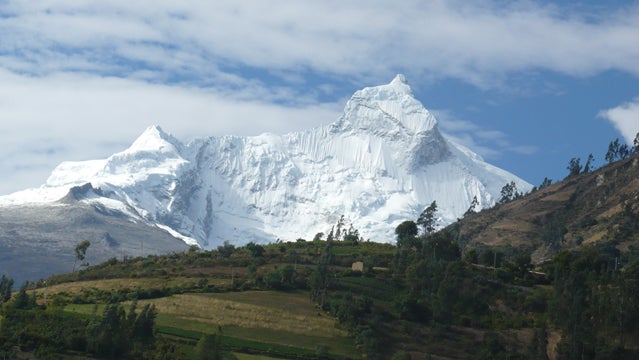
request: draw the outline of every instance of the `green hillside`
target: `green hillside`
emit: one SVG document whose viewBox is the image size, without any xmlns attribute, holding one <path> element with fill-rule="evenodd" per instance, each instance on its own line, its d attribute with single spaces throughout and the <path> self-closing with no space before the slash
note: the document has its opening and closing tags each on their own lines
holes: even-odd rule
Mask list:
<svg viewBox="0 0 639 360">
<path fill-rule="evenodd" d="M 204 358 L 257 359 L 639 359 L 639 252 L 636 247 L 638 210 L 637 156 L 589 173 L 580 174 L 468 217 L 438 232 L 418 231 L 418 226 L 429 229 L 428 213 L 416 221 L 410 219 L 398 226 L 393 245 L 364 242 L 353 232 L 331 231 L 325 240 L 319 233 L 315 240 L 259 245 L 251 243 L 238 249 L 228 243 L 209 252 L 192 248 L 185 253 L 110 260 L 99 265 L 25 285 L 10 297 L 5 277 L 0 283 L 0 356 L 11 358 L 63 358 L 200 359 Z M 354 270 L 356 262 L 361 262 L 362 270 Z"/>
</svg>

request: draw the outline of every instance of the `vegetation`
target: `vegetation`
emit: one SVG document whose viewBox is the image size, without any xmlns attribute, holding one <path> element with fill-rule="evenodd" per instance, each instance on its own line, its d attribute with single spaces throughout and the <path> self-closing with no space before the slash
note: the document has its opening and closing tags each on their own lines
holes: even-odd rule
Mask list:
<svg viewBox="0 0 639 360">
<path fill-rule="evenodd" d="M 192 248 L 185 253 L 111 260 L 43 280 L 37 283 L 25 283 L 12 295 L 13 279 L 0 277 L 0 356 L 11 358 L 21 353 L 38 358 L 80 357 L 85 358 L 186 359 L 416 359 L 432 357 L 488 359 L 639 359 L 639 192 L 636 147 L 627 150 L 612 141 L 609 153 L 613 163 L 594 171 L 592 154 L 583 167 L 577 157 L 570 161 L 568 179 L 555 185 L 548 178 L 528 197 L 518 192 L 514 183 L 504 185 L 498 207 L 476 213 L 477 198 L 460 221 L 437 232 L 437 204 L 434 200 L 415 220 L 407 219 L 395 227 L 395 245 L 366 242 L 356 228 L 347 225 L 343 216 L 326 234 L 318 233 L 312 241 L 278 242 L 264 245 L 253 243 L 238 248 L 226 242 L 210 252 Z M 89 243 L 76 247 L 76 261 L 84 260 Z M 351 265 L 362 261 L 364 270 Z"/>
</svg>

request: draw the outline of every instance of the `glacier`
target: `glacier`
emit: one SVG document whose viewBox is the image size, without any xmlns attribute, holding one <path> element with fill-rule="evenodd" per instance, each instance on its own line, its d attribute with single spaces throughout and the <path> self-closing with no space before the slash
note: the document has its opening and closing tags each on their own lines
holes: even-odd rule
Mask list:
<svg viewBox="0 0 639 360">
<path fill-rule="evenodd" d="M 207 249 L 213 248 L 226 241 L 238 245 L 254 242 L 292 241 L 301 238 L 312 239 L 316 233 L 329 231 L 342 215 L 367 240 L 392 243 L 395 227 L 403 221 L 416 219 L 424 208 L 434 201 L 438 204 L 439 226 L 450 224 L 466 212 L 475 196 L 481 208 L 493 207 L 504 184 L 514 181 L 519 191 L 525 192 L 533 188 L 529 183 L 506 171 L 486 163 L 479 155 L 447 138 L 439 129 L 437 120 L 414 96 L 404 76 L 398 74 L 389 84 L 357 90 L 347 103 L 343 114 L 333 123 L 304 131 L 279 135 L 266 133 L 258 136 L 227 136 L 200 138 L 185 144 L 157 126 L 151 126 L 127 149 L 106 159 L 76 162 L 64 162 L 55 168 L 43 186 L 0 197 L 0 206 L 60 204 L 71 189 L 90 184 L 94 191 L 76 197 L 76 201 L 101 205 L 126 216 L 132 221 L 144 222 L 169 232 L 172 236 Z"/>
</svg>

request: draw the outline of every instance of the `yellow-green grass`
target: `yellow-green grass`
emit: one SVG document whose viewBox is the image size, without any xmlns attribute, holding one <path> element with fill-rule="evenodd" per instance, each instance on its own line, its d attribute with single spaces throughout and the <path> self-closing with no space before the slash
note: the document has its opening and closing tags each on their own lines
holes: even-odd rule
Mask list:
<svg viewBox="0 0 639 360">
<path fill-rule="evenodd" d="M 225 336 L 315 350 L 318 345 L 326 345 L 333 352 L 357 358 L 357 352 L 353 341 L 345 330 L 336 329 L 334 319 L 318 311 L 304 292 L 289 293 L 268 291 L 247 291 L 210 294 L 183 294 L 157 299 L 140 301 L 139 305 L 154 303 L 159 313 L 157 320 L 158 326 L 167 326 L 201 332 L 214 332 L 221 328 Z"/>
<path fill-rule="evenodd" d="M 48 286 L 38 290 L 38 295 L 45 295 L 49 296 L 60 293 L 79 294 L 90 290 L 111 291 L 116 291 L 126 289 L 134 290 L 137 289 L 152 289 L 169 288 L 177 286 L 184 288 L 196 287 L 198 282 L 201 278 L 178 277 L 164 278 L 155 277 L 151 278 L 134 278 L 112 279 L 81 281 L 65 283 Z M 207 285 L 223 286 L 230 285 L 231 279 L 223 279 L 210 277 L 206 277 L 207 281 Z"/>
<path fill-rule="evenodd" d="M 153 303 L 160 314 L 178 319 L 222 326 L 235 326 L 245 328 L 262 328 L 270 330 L 286 331 L 310 336 L 329 337 L 339 337 L 348 336 L 346 331 L 336 329 L 334 319 L 318 312 L 305 293 L 290 293 L 263 291 L 248 291 L 244 292 L 208 294 L 181 294 L 163 298 L 139 301 L 141 306 L 147 303 Z"/>
<path fill-rule="evenodd" d="M 209 294 L 181 294 L 163 298 L 138 301 L 138 309 L 148 303 L 153 303 L 158 311 L 157 324 L 160 328 L 167 327 L 200 333 L 215 333 L 221 330 L 223 336 L 265 343 L 281 345 L 315 351 L 318 345 L 328 346 L 329 352 L 353 358 L 359 357 L 353 340 L 345 330 L 337 329 L 333 318 L 316 309 L 306 292 L 247 291 Z M 84 314 L 101 313 L 103 305 L 77 305 L 68 305 L 65 310 Z"/>
</svg>

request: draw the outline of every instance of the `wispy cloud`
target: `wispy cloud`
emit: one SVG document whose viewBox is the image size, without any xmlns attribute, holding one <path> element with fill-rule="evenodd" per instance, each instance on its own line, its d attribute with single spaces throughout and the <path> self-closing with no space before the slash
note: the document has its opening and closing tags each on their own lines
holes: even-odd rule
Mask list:
<svg viewBox="0 0 639 360">
<path fill-rule="evenodd" d="M 639 5 L 595 14 L 577 12 L 574 7 L 559 7 L 532 2 L 462 1 L 407 1 L 399 5 L 386 2 L 286 2 L 275 0 L 267 2 L 206 1 L 184 2 L 166 1 L 104 2 L 10 1 L 4 7 L 4 16 L 0 21 L 3 38 L 2 52 L 23 59 L 34 73 L 91 68 L 90 64 L 126 75 L 140 66 L 171 74 L 178 74 L 194 82 L 223 80 L 223 68 L 238 65 L 262 69 L 293 71 L 307 69 L 321 73 L 364 77 L 379 73 L 386 77 L 396 69 L 410 69 L 415 73 L 457 78 L 482 86 L 490 86 L 510 72 L 545 69 L 571 75 L 585 75 L 612 69 L 620 70 L 639 75 L 637 36 L 639 32 Z M 25 64 L 4 64 L 25 69 Z"/>
<path fill-rule="evenodd" d="M 625 103 L 613 108 L 601 111 L 598 116 L 606 119 L 611 122 L 620 133 L 627 143 L 632 145 L 635 138 L 639 133 L 639 96 L 632 101 Z"/>
<path fill-rule="evenodd" d="M 412 0 L 396 3 L 384 1 L 223 1 L 181 1 L 159 0 L 117 1 L 30 1 L 4 0 L 0 9 L 0 170 L 4 174 L 0 193 L 42 183 L 48 172 L 58 161 L 102 157 L 119 150 L 150 124 L 158 123 L 184 140 L 199 135 L 248 134 L 266 131 L 285 132 L 331 122 L 338 116 L 344 95 L 339 87 L 355 88 L 387 82 L 396 72 L 405 72 L 415 83 L 451 77 L 482 88 L 500 87 L 512 74 L 542 69 L 572 76 L 583 76 L 613 69 L 639 77 L 639 4 L 591 13 L 535 2 Z M 447 132 L 490 159 L 505 151 L 532 153 L 535 147 L 509 145 L 508 136 L 497 131 L 483 131 L 469 122 L 450 119 L 441 123 Z M 29 155 L 32 145 L 44 143 L 53 151 L 38 154 L 40 160 L 12 155 L 18 150 Z M 21 163 L 33 163 L 36 170 L 13 171 Z"/>
<path fill-rule="evenodd" d="M 318 126 L 337 119 L 341 110 L 341 103 L 310 103 L 297 106 L 283 106 L 255 99 L 236 98 L 212 90 L 173 85 L 159 85 L 137 80 L 99 77 L 83 74 L 62 74 L 36 78 L 14 74 L 0 70 L 0 144 L 0 165 L 4 177 L 0 185 L 0 194 L 42 184 L 54 166 L 62 161 L 104 158 L 125 148 L 149 125 L 158 124 L 184 141 L 199 137 L 229 134 L 244 135 L 255 135 L 265 132 L 283 133 Z"/>
<path fill-rule="evenodd" d="M 438 124 L 442 131 L 452 140 L 476 152 L 483 157 L 487 159 L 495 159 L 499 158 L 506 152 L 512 152 L 524 155 L 531 155 L 535 153 L 539 150 L 536 146 L 521 144 L 514 145 L 508 140 L 508 136 L 503 132 L 496 130 L 485 129 L 476 123 L 471 121 L 458 119 L 454 114 L 446 110 L 431 110 L 438 120 Z"/>
</svg>

